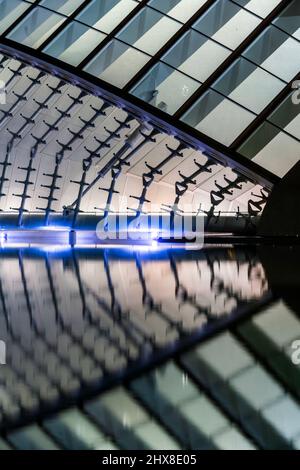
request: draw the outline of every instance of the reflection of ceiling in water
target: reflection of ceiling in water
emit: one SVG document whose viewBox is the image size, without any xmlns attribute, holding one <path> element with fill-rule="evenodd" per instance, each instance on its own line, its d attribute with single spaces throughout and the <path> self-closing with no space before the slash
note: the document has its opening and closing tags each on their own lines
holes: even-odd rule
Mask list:
<svg viewBox="0 0 300 470">
<path fill-rule="evenodd" d="M 250 318 L 246 317 L 236 325 L 203 343 L 193 347 L 152 370 L 132 378 L 121 385 L 94 397 L 87 399 L 78 407 L 72 406 L 65 410 L 46 416 L 39 422 L 7 433 L 0 442 L 0 449 L 12 447 L 19 449 L 169 449 L 300 449 L 300 366 L 296 367 L 291 361 L 291 345 L 294 339 L 300 336 L 300 320 L 280 301 L 276 301 Z M 30 367 L 21 369 L 20 364 L 14 373 L 10 372 L 9 382 L 17 383 L 18 376 L 20 384 L 35 377 L 35 390 L 42 375 Z M 52 377 L 50 371 L 53 362 L 48 361 L 49 379 L 59 375 L 52 370 Z M 22 398 L 25 403 L 26 386 L 23 385 Z M 61 360 L 59 366 L 64 367 Z"/>
<path fill-rule="evenodd" d="M 254 250 L 238 249 L 208 248 L 199 252 L 163 254 L 110 251 L 78 251 L 53 254 L 35 250 L 2 251 L 0 258 L 1 337 L 7 340 L 7 365 L 0 367 L 0 391 L 1 421 L 0 448 L 43 449 L 300 449 L 300 367 L 292 364 L 293 342 L 300 338 L 300 317 L 281 300 L 271 296 L 263 265 Z M 122 368 L 122 384 L 116 379 Z"/>
<path fill-rule="evenodd" d="M 205 333 L 207 329 L 218 327 L 220 322 L 230 320 L 230 315 L 254 306 L 268 294 L 268 287 L 263 268 L 257 257 L 251 253 L 235 250 L 209 249 L 184 255 L 180 252 L 157 254 L 137 252 L 100 251 L 91 253 L 84 251 L 72 251 L 61 254 L 53 254 L 29 249 L 21 251 L 16 250 L 2 251 L 0 256 L 1 338 L 7 345 L 7 365 L 0 368 L 1 388 L 0 401 L 2 425 L 24 419 L 27 413 L 35 415 L 48 408 L 62 405 L 64 400 L 84 392 L 97 390 L 115 373 L 126 373 L 134 362 L 140 368 L 156 360 L 162 352 L 167 353 L 169 347 L 177 349 L 195 340 Z"/>
</svg>

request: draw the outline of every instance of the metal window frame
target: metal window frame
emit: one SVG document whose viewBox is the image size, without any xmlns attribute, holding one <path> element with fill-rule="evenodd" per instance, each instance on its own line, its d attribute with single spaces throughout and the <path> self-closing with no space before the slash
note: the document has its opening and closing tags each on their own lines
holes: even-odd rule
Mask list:
<svg viewBox="0 0 300 470">
<path fill-rule="evenodd" d="M 123 108 L 142 122 L 147 121 L 151 122 L 160 130 L 169 135 L 175 135 L 192 148 L 202 151 L 217 162 L 235 169 L 255 184 L 260 184 L 270 190 L 281 179 L 277 176 L 261 167 L 254 162 L 197 130 L 162 111 L 114 86 L 78 68 L 63 62 L 40 51 L 36 50 L 7 38 L 0 36 L 0 52 L 46 72 L 54 75 L 92 94 L 103 98 L 114 105 Z"/>
</svg>

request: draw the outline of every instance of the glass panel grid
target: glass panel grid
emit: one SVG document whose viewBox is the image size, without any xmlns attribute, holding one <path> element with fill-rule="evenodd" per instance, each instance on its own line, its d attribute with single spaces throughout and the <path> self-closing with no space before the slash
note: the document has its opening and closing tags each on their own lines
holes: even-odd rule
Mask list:
<svg viewBox="0 0 300 470">
<path fill-rule="evenodd" d="M 279 382 L 254 359 L 249 351 L 230 333 L 223 333 L 207 343 L 184 355 L 182 359 L 183 363 L 189 372 L 192 371 L 193 375 L 212 392 L 217 401 L 237 415 L 243 426 L 261 442 L 264 448 L 292 448 L 299 434 L 299 416 L 300 410 L 299 405 L 283 388 Z M 283 426 L 279 425 L 283 419 Z"/>
<path fill-rule="evenodd" d="M 71 450 L 97 450 L 103 448 L 103 446 L 114 447 L 113 445 L 102 432 L 79 411 L 80 410 L 69 410 L 58 415 L 44 422 L 44 427 L 54 436 L 57 441 L 61 442 L 63 448 Z"/>
</svg>

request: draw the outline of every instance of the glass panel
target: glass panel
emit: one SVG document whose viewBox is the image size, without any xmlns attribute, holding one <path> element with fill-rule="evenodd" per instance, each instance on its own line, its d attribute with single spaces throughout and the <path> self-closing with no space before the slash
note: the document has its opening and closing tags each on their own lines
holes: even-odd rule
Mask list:
<svg viewBox="0 0 300 470">
<path fill-rule="evenodd" d="M 150 54 L 155 54 L 178 30 L 181 26 L 181 24 L 149 8 L 145 8 L 116 36 L 121 40 L 136 47 L 137 48 Z"/>
<path fill-rule="evenodd" d="M 253 120 L 256 116 L 211 90 L 203 95 L 181 119 L 181 120 L 205 134 L 226 145 L 230 145 Z"/>
<path fill-rule="evenodd" d="M 273 418 L 276 413 L 269 413 L 272 408 L 276 408 L 279 403 L 286 398 L 291 405 L 292 400 L 286 396 L 284 390 L 271 374 L 255 363 L 254 359 L 239 341 L 230 333 L 223 333 L 202 346 L 198 347 L 194 352 L 184 355 L 182 359 L 187 368 L 192 371 L 199 381 L 205 384 L 216 399 L 239 419 L 244 427 L 266 448 L 291 448 L 291 443 L 286 433 L 282 431 Z M 298 406 L 294 411 L 299 414 Z M 299 427 L 299 418 L 297 417 Z"/>
<path fill-rule="evenodd" d="M 143 441 L 144 449 L 159 450 L 180 450 L 180 445 L 156 423 L 152 421 L 150 421 L 142 425 L 137 429 L 137 434 L 139 438 Z"/>
<path fill-rule="evenodd" d="M 38 48 L 59 26 L 66 18 L 62 16 L 40 7 L 37 7 L 17 26 L 13 30 L 8 36 L 10 39 L 33 48 Z"/>
<path fill-rule="evenodd" d="M 149 416 L 123 388 L 120 387 L 110 392 L 104 394 L 98 399 L 91 401 L 86 405 L 86 409 L 96 415 L 100 422 L 106 422 L 106 416 L 108 411 L 121 423 L 125 423 L 128 428 L 134 427 L 148 420 Z"/>
<path fill-rule="evenodd" d="M 216 407 L 203 395 L 191 401 L 183 406 L 184 413 L 186 417 L 188 417 L 189 421 L 197 427 L 201 422 L 201 431 L 207 436 L 211 436 L 219 432 L 228 426 L 228 422 L 227 418 L 220 413 Z"/>
<path fill-rule="evenodd" d="M 294 446 L 295 450 L 300 450 L 300 437 L 298 438 L 294 441 Z"/>
<path fill-rule="evenodd" d="M 258 128 L 239 149 L 240 154 L 252 159 L 259 164 L 273 172 L 279 176 L 284 176 L 287 172 L 299 159 L 300 145 L 292 136 L 300 139 L 300 106 L 294 105 L 291 93 L 274 112 L 268 117 L 268 121 Z M 280 128 L 285 130 L 290 136 L 280 132 Z M 268 122 L 274 123 L 277 127 L 274 126 Z"/>
<path fill-rule="evenodd" d="M 13 445 L 15 447 L 20 450 L 58 450 L 58 448 L 52 440 L 36 425 L 33 425 L 14 432 L 8 435 L 8 439 Z"/>
<path fill-rule="evenodd" d="M 43 51 L 48 54 L 61 60 L 76 66 L 107 36 L 88 27 L 76 22 L 73 22 L 59 34 Z"/>
<path fill-rule="evenodd" d="M 300 139 L 300 104 L 298 105 L 294 104 L 292 97 L 291 93 L 274 112 L 268 118 L 268 120 L 297 138 Z"/>
<path fill-rule="evenodd" d="M 247 49 L 243 55 L 284 80 L 288 82 L 299 72 L 300 66 L 300 43 L 291 37 L 271 25 L 261 36 Z"/>
<path fill-rule="evenodd" d="M 278 385 L 259 365 L 250 368 L 241 373 L 236 377 L 231 380 L 231 384 L 234 390 L 240 394 L 250 403 L 252 407 L 258 411 L 281 397 L 284 392 L 283 388 Z"/>
<path fill-rule="evenodd" d="M 264 358 L 270 368 L 275 371 L 276 375 L 280 377 L 283 383 L 300 397 L 299 383 L 300 375 L 300 366 L 296 368 L 291 359 L 293 352 L 292 345 L 294 340 L 300 338 L 300 321 L 288 308 L 282 301 L 278 301 L 270 307 L 266 308 L 264 312 L 256 316 L 251 320 L 242 324 L 239 330 L 245 340 L 258 354 Z"/>
<path fill-rule="evenodd" d="M 202 82 L 206 80 L 230 54 L 229 50 L 219 45 L 193 30 L 189 30 L 179 41 L 163 58 L 162 60 L 179 70 Z"/>
<path fill-rule="evenodd" d="M 234 0 L 242 6 L 256 14 L 264 18 L 265 17 L 271 13 L 274 9 L 283 0 Z"/>
<path fill-rule="evenodd" d="M 216 448 L 211 443 L 209 438 L 201 431 L 201 420 L 195 426 L 186 415 L 184 407 L 187 403 L 193 402 L 194 399 L 202 395 L 186 374 L 173 363 L 167 365 L 162 367 L 151 373 L 133 381 L 131 387 L 142 402 L 165 424 L 166 428 L 171 430 L 176 436 L 185 448 L 210 449 Z"/>
<path fill-rule="evenodd" d="M 282 178 L 289 170 L 300 158 L 300 145 L 296 140 L 281 132 L 275 127 L 268 123 L 265 123 L 256 130 L 239 149 L 240 153 L 250 159 Z"/>
<path fill-rule="evenodd" d="M 109 33 L 137 6 L 136 2 L 132 0 L 93 0 L 77 17 L 78 20 L 104 32 Z"/>
<path fill-rule="evenodd" d="M 131 396 L 122 386 L 109 392 L 105 393 L 99 398 L 90 402 L 85 405 L 86 412 L 96 420 L 117 442 L 122 448 L 129 449 L 139 449 L 143 448 L 143 443 L 136 435 L 136 428 L 149 421 L 150 418 L 144 410 Z"/>
<path fill-rule="evenodd" d="M 197 388 L 177 366 L 173 363 L 169 363 L 165 366 L 161 367 L 151 374 L 146 375 L 132 382 L 132 388 L 146 399 L 149 404 L 152 398 L 159 400 L 165 399 L 170 404 L 177 406 L 187 401 L 191 400 L 199 395 Z M 170 394 L 170 387 L 172 392 Z"/>
<path fill-rule="evenodd" d="M 212 87 L 226 96 L 254 112 L 259 113 L 275 98 L 284 87 L 285 83 L 276 78 L 247 61 L 243 59 L 238 59 Z"/>
<path fill-rule="evenodd" d="M 206 0 L 163 0 L 165 1 L 157 0 L 151 0 L 149 5 L 174 18 L 182 22 L 186 22 L 194 14 L 206 3 Z"/>
<path fill-rule="evenodd" d="M 276 402 L 267 409 L 263 411 L 263 414 L 268 421 L 287 439 L 290 440 L 294 438 L 297 438 L 300 433 L 300 410 L 298 404 L 292 399 L 288 396 L 284 396 L 281 400 Z"/>
<path fill-rule="evenodd" d="M 111 435 L 121 448 L 130 449 L 137 449 L 142 447 L 142 442 L 135 436 L 135 429 L 142 424 L 150 419 L 146 412 L 129 394 L 124 388 L 120 387 L 106 393 L 99 398 L 90 402 L 85 404 L 85 411 L 95 420 L 100 424 L 101 428 Z"/>
<path fill-rule="evenodd" d="M 120 88 L 124 86 L 145 64 L 149 59 L 150 57 L 116 40 L 113 40 L 86 66 L 84 70 Z"/>
<path fill-rule="evenodd" d="M 258 315 L 254 317 L 253 322 L 258 328 L 260 328 L 267 337 L 276 343 L 279 348 L 284 348 L 288 343 L 293 341 L 295 338 L 300 337 L 300 322 L 292 312 L 290 312 L 284 303 L 280 301 L 266 310 L 263 314 Z"/>
<path fill-rule="evenodd" d="M 174 363 L 171 363 L 158 369 L 153 372 L 133 381 L 131 387 L 142 402 L 147 404 L 148 409 L 149 409 L 164 422 L 166 427 L 171 430 L 178 437 L 180 442 L 187 448 L 208 449 L 215 449 L 216 446 L 221 448 L 227 446 L 233 448 L 252 448 L 249 442 L 240 433 L 238 429 L 233 429 L 227 419 L 221 412 L 194 384 L 187 373 L 179 369 Z M 220 432 L 224 433 L 224 438 L 220 440 Z M 216 445 L 213 444 L 214 440 Z"/>
<path fill-rule="evenodd" d="M 109 434 L 114 436 L 115 440 L 125 449 L 174 449 L 178 448 L 178 444 L 154 421 L 131 395 L 123 388 L 121 387 L 110 392 L 104 394 L 98 399 L 86 404 L 85 408 L 87 412 L 97 420 L 100 424 Z"/>
<path fill-rule="evenodd" d="M 240 8 L 227 0 L 220 0 L 215 4 L 192 26 L 199 31 L 211 37 L 217 41 L 232 49 L 234 49 L 254 30 L 261 21 L 261 20 L 250 13 Z"/>
<path fill-rule="evenodd" d="M 106 443 L 107 446 L 107 440 L 105 435 L 91 422 L 81 413 L 77 410 L 70 410 L 59 415 L 54 418 L 47 420 L 44 424 L 45 428 L 61 443 L 64 448 L 71 450 L 89 450 L 97 449 Z"/>
<path fill-rule="evenodd" d="M 190 78 L 162 63 L 159 63 L 151 69 L 151 70 L 139 84 L 132 90 L 132 94 L 167 113 L 172 114 L 176 112 L 182 105 L 194 92 L 198 88 L 199 84 Z"/>
<path fill-rule="evenodd" d="M 251 443 L 239 432 L 235 428 L 231 428 L 223 432 L 218 434 L 213 440 L 217 445 L 219 449 L 224 450 L 253 450 L 255 449 L 252 443 Z"/>
<path fill-rule="evenodd" d="M 19 0 L 0 0 L 0 34 L 7 30 L 12 23 L 19 18 L 21 14 L 25 12 L 31 5 Z"/>
<path fill-rule="evenodd" d="M 205 345 L 196 349 L 196 354 L 217 372 L 218 376 L 226 380 L 232 376 L 249 367 L 253 364 L 253 359 L 247 352 L 231 334 L 225 333 L 215 339 L 210 341 Z"/>
<path fill-rule="evenodd" d="M 85 0 L 41 0 L 40 5 L 48 8 L 56 12 L 61 14 L 68 15 L 72 14 L 83 2 Z"/>
<path fill-rule="evenodd" d="M 110 441 L 105 441 L 97 447 L 97 450 L 119 450 L 119 449 L 115 444 Z"/>
<path fill-rule="evenodd" d="M 273 23 L 295 37 L 300 41 L 300 5 L 299 0 L 294 0 L 291 5 L 288 6 L 284 11 Z"/>
<path fill-rule="evenodd" d="M 11 450 L 11 448 L 9 446 L 4 440 L 0 439 L 0 448 L 1 452 L 3 450 Z"/>
</svg>

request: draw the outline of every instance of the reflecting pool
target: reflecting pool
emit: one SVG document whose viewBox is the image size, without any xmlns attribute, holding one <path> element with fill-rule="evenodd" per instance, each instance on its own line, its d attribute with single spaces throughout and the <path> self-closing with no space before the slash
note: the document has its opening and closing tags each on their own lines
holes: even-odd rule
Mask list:
<svg viewBox="0 0 300 470">
<path fill-rule="evenodd" d="M 298 271 L 300 252 L 299 248 L 208 246 L 199 251 L 168 250 L 154 251 L 107 249 L 73 249 L 58 251 L 51 248 L 0 249 L 0 448 L 33 449 L 279 449 L 300 448 L 300 340 L 299 300 L 298 295 L 300 280 Z"/>
</svg>

